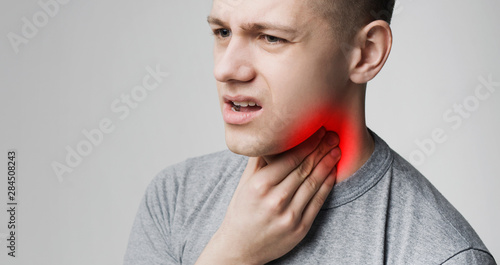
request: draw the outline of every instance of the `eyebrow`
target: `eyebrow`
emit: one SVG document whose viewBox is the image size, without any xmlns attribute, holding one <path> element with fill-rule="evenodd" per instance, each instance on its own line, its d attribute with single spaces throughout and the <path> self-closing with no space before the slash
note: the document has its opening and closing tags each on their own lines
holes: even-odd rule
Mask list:
<svg viewBox="0 0 500 265">
<path fill-rule="evenodd" d="M 298 31 L 295 28 L 283 25 L 271 23 L 247 23 L 240 27 L 240 28 L 246 31 L 253 31 L 272 30 L 276 30 L 288 33 L 295 33 Z M 208 16 L 207 21 L 209 24 L 216 25 L 223 27 L 227 27 L 227 24 L 220 19 L 215 17 Z"/>
<path fill-rule="evenodd" d="M 210 24 L 226 27 L 226 24 L 221 20 L 215 17 L 209 16 L 207 18 L 207 22 Z"/>
</svg>

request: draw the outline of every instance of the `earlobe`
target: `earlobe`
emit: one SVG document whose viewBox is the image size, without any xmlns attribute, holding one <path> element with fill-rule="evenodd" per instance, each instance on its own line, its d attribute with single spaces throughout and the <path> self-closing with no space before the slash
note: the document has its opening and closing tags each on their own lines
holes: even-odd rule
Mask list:
<svg viewBox="0 0 500 265">
<path fill-rule="evenodd" d="M 388 57 L 392 47 L 392 32 L 388 23 L 381 20 L 376 20 L 364 27 L 356 36 L 356 41 L 352 51 L 350 73 L 350 78 L 354 83 L 361 84 L 366 83 L 375 77 L 380 71 L 384 65 Z"/>
</svg>

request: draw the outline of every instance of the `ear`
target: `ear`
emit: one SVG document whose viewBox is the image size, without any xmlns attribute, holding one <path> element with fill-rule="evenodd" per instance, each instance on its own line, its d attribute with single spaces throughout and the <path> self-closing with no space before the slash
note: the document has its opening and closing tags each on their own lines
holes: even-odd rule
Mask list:
<svg viewBox="0 0 500 265">
<path fill-rule="evenodd" d="M 388 23 L 382 20 L 376 20 L 367 25 L 357 33 L 354 42 L 354 46 L 352 46 L 349 67 L 350 78 L 352 82 L 359 84 L 365 84 L 376 76 L 380 71 L 384 65 L 390 53 L 392 45 L 392 32 Z"/>
</svg>

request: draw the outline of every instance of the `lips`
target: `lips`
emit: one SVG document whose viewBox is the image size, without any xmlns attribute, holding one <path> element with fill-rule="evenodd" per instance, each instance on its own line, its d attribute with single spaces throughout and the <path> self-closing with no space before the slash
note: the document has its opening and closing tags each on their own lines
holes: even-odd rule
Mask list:
<svg viewBox="0 0 500 265">
<path fill-rule="evenodd" d="M 240 125 L 246 124 L 250 122 L 261 114 L 263 109 L 259 101 L 254 98 L 245 96 L 223 96 L 224 104 L 222 112 L 224 121 L 229 124 Z"/>
</svg>

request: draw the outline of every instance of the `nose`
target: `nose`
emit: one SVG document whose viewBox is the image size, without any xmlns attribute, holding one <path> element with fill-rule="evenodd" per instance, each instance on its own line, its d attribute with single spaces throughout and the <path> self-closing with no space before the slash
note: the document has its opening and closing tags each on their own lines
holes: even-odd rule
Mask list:
<svg viewBox="0 0 500 265">
<path fill-rule="evenodd" d="M 243 39 L 241 38 L 232 37 L 227 46 L 219 47 L 217 45 L 214 49 L 214 57 L 215 59 L 214 76 L 218 82 L 247 82 L 252 80 L 255 76 L 255 70 L 252 64 L 252 56 L 251 45 Z"/>
</svg>

